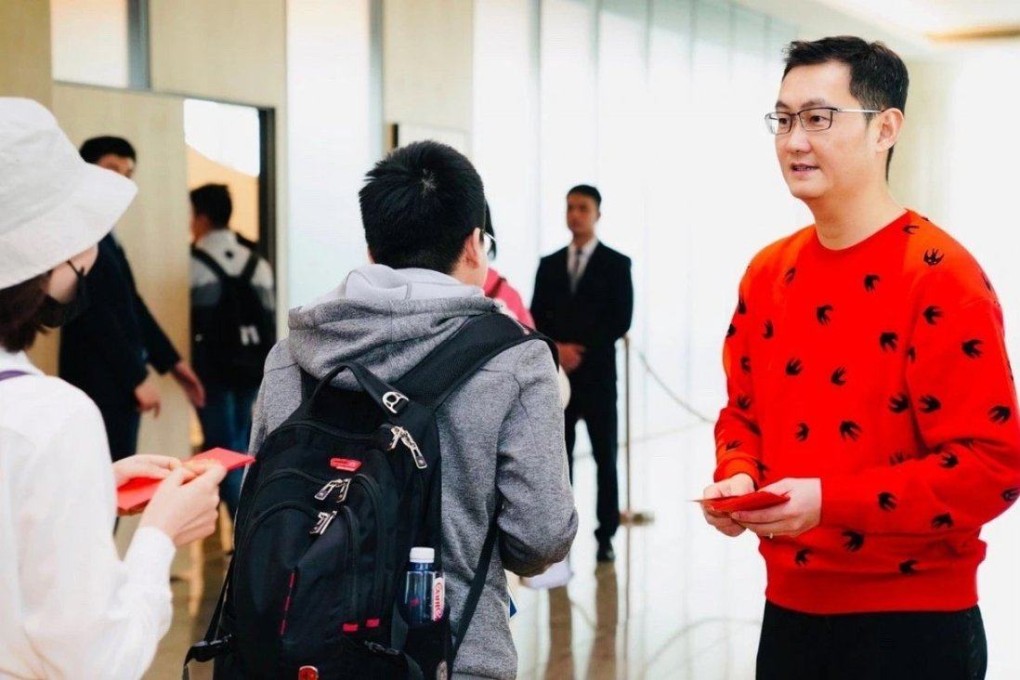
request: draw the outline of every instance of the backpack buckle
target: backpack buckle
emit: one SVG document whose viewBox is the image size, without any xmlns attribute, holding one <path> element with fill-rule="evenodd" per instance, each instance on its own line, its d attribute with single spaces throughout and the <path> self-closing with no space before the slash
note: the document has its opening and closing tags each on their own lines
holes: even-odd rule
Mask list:
<svg viewBox="0 0 1020 680">
<path fill-rule="evenodd" d="M 404 395 L 395 391 L 391 391 L 385 393 L 382 397 L 382 401 L 385 408 L 395 415 L 398 415 L 404 403 L 408 402 L 410 400 Z"/>
</svg>

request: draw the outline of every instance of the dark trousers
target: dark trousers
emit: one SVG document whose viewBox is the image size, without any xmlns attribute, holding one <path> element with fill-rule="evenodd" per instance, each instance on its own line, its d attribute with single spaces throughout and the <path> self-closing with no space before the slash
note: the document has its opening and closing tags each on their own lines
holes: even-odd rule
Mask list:
<svg viewBox="0 0 1020 680">
<path fill-rule="evenodd" d="M 597 513 L 598 527 L 594 535 L 600 541 L 611 539 L 617 531 L 620 521 L 617 467 L 618 430 L 617 397 L 615 390 L 588 390 L 582 385 L 571 384 L 571 400 L 565 412 L 565 434 L 571 479 L 573 481 L 573 452 L 576 440 L 576 427 L 578 420 L 584 420 L 592 445 L 594 459 L 597 466 Z"/>
<path fill-rule="evenodd" d="M 979 680 L 985 677 L 987 662 L 987 645 L 979 607 L 957 612 L 901 612 L 823 616 L 798 613 L 767 602 L 757 659 L 757 680 L 949 680 Z"/>
<path fill-rule="evenodd" d="M 210 382 L 206 382 L 206 406 L 197 411 L 203 432 L 203 450 L 220 447 L 241 453 L 248 451 L 252 422 L 252 411 L 258 392 L 257 388 L 241 389 L 232 388 Z M 232 518 L 236 514 L 244 473 L 244 468 L 229 472 L 221 485 L 221 497 L 226 504 Z"/>
<path fill-rule="evenodd" d="M 97 402 L 105 425 L 112 460 L 116 461 L 134 455 L 137 450 L 141 416 L 137 408 L 133 403 L 107 404 Z"/>
</svg>

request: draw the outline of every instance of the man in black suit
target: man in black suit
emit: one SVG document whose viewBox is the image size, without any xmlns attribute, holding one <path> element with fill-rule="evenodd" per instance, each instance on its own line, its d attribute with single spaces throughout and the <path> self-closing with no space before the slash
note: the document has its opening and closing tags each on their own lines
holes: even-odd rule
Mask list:
<svg viewBox="0 0 1020 680">
<path fill-rule="evenodd" d="M 98 259 L 85 280 L 89 304 L 82 314 L 62 328 L 60 348 L 60 377 L 82 389 L 97 405 L 103 417 L 113 459 L 118 460 L 136 453 L 141 413 L 151 411 L 158 416 L 162 401 L 154 378 L 149 375 L 148 365 L 152 365 L 161 375 L 170 371 L 196 408 L 205 404 L 204 388 L 188 364 L 182 360 L 138 293 L 130 266 L 123 250 L 111 233 L 99 242 Z M 115 137 L 99 137 L 87 140 L 80 150 L 83 159 L 129 178 L 133 175 L 136 159 L 135 151 L 128 141 Z"/>
<path fill-rule="evenodd" d="M 567 225 L 573 235 L 572 245 L 542 259 L 538 270 L 531 310 L 538 330 L 557 342 L 562 366 L 570 377 L 571 399 L 566 411 L 566 442 L 572 476 L 576 423 L 582 418 L 586 423 L 598 472 L 597 520 L 598 561 L 611 562 L 615 557 L 611 541 L 620 523 L 617 471 L 617 379 L 615 345 L 630 329 L 633 309 L 633 293 L 630 259 L 599 242 L 596 235 L 596 226 L 600 217 L 601 196 L 596 188 L 580 184 L 569 191 L 567 197 Z"/>
</svg>

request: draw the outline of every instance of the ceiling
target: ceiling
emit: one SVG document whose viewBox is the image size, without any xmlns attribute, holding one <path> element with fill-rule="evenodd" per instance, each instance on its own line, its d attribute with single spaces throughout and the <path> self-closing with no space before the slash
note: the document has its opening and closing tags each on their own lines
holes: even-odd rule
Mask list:
<svg viewBox="0 0 1020 680">
<path fill-rule="evenodd" d="M 799 36 L 809 39 L 838 34 L 860 35 L 870 40 L 883 40 L 905 57 L 930 54 L 944 47 L 968 47 L 1002 43 L 1006 38 L 1013 44 L 1020 44 L 1020 0 L 733 0 L 743 6 L 776 17 L 799 27 Z"/>
<path fill-rule="evenodd" d="M 834 9 L 867 21 L 884 25 L 898 32 L 905 32 L 941 42 L 1006 37 L 1020 38 L 1020 1 L 1016 0 L 819 0 Z"/>
</svg>

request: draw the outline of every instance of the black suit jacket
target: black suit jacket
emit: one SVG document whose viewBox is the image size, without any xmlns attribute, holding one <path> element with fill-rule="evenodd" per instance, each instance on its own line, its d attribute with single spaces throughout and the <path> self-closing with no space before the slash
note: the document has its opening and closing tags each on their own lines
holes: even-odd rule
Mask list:
<svg viewBox="0 0 1020 680">
<path fill-rule="evenodd" d="M 101 406 L 134 406 L 134 390 L 147 376 L 147 363 L 161 373 L 167 373 L 181 358 L 138 294 L 130 266 L 123 251 L 110 234 L 99 243 L 97 261 L 85 280 L 90 301 L 84 312 L 62 329 L 60 348 L 60 376 L 81 389 Z"/>
<path fill-rule="evenodd" d="M 575 293 L 571 293 L 568 269 L 568 249 L 564 248 L 542 259 L 537 274 L 531 310 L 538 330 L 556 341 L 577 343 L 587 347 L 582 364 L 570 377 L 573 384 L 592 390 L 616 391 L 615 343 L 629 331 L 633 312 L 633 289 L 631 277 L 631 259 L 599 242 L 591 256 Z"/>
</svg>

